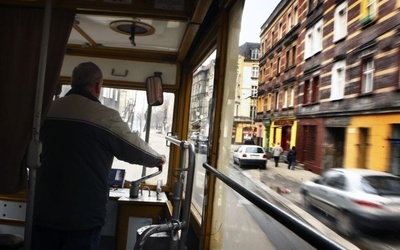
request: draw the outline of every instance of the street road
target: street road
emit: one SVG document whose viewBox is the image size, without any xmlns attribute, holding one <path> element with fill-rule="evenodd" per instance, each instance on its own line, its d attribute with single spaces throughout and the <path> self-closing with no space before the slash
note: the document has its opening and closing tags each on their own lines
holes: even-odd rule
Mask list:
<svg viewBox="0 0 400 250">
<path fill-rule="evenodd" d="M 297 181 L 294 179 L 288 177 L 288 170 L 285 168 L 286 164 L 281 164 L 280 168 L 273 168 L 274 172 L 278 171 L 281 174 L 272 174 L 272 171 L 264 170 L 258 171 L 242 169 L 235 165 L 233 167 L 253 177 L 249 179 L 258 179 L 268 187 L 281 187 L 288 188 L 291 193 L 289 194 L 282 194 L 282 196 L 286 198 L 295 205 L 304 210 L 305 209 L 302 203 L 302 197 L 300 193 L 301 181 Z M 363 250 L 387 250 L 400 249 L 400 239 L 398 236 L 400 232 L 396 231 L 370 231 L 362 230 L 356 238 L 347 238 L 347 240 Z M 334 219 L 326 215 L 322 212 L 316 209 L 309 209 L 307 212 L 329 228 L 339 234 L 336 228 Z M 307 170 L 295 170 L 299 173 Z"/>
</svg>

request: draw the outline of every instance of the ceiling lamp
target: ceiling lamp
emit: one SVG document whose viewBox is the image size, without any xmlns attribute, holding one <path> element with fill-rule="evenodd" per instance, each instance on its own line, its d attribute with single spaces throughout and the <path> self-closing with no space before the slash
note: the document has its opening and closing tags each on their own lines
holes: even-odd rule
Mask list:
<svg viewBox="0 0 400 250">
<path fill-rule="evenodd" d="M 119 21 L 114 21 L 110 23 L 110 28 L 115 31 L 119 33 L 125 34 L 130 36 L 129 37 L 130 43 L 134 46 L 136 46 L 135 40 L 135 36 L 146 36 L 151 35 L 155 32 L 155 28 L 152 26 L 139 20 L 117 20 Z"/>
</svg>

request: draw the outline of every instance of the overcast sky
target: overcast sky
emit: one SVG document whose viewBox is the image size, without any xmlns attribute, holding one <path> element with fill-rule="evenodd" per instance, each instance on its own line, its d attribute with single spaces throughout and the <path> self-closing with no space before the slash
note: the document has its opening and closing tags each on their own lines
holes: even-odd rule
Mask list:
<svg viewBox="0 0 400 250">
<path fill-rule="evenodd" d="M 239 44 L 240 46 L 246 42 L 253 42 L 260 43 L 260 35 L 261 27 L 275 8 L 280 1 L 281 0 L 246 0 L 243 13 L 242 20 L 242 25 Z"/>
</svg>

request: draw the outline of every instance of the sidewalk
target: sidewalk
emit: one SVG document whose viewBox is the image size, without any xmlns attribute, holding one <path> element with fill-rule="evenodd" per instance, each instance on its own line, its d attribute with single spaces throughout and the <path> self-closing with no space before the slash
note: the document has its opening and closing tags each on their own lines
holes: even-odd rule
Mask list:
<svg viewBox="0 0 400 250">
<path fill-rule="evenodd" d="M 321 176 L 308 170 L 305 170 L 298 166 L 293 170 L 287 169 L 287 163 L 280 162 L 277 168 L 272 158 L 267 161 L 267 170 L 248 170 L 254 179 L 258 179 L 262 183 L 278 193 L 295 204 L 300 206 L 302 202 L 302 197 L 300 191 L 301 186 L 302 182 L 308 181 L 316 178 Z"/>
</svg>

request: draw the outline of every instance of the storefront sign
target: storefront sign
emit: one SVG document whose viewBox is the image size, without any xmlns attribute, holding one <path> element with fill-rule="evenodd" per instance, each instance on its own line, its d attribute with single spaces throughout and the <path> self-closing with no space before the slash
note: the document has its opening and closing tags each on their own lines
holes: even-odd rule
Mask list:
<svg viewBox="0 0 400 250">
<path fill-rule="evenodd" d="M 278 120 L 274 122 L 275 125 L 282 126 L 292 126 L 293 124 L 293 120 Z"/>
<path fill-rule="evenodd" d="M 350 118 L 346 117 L 338 117 L 334 118 L 327 118 L 325 121 L 325 126 L 328 127 L 346 127 L 348 126 L 350 122 Z"/>
</svg>

